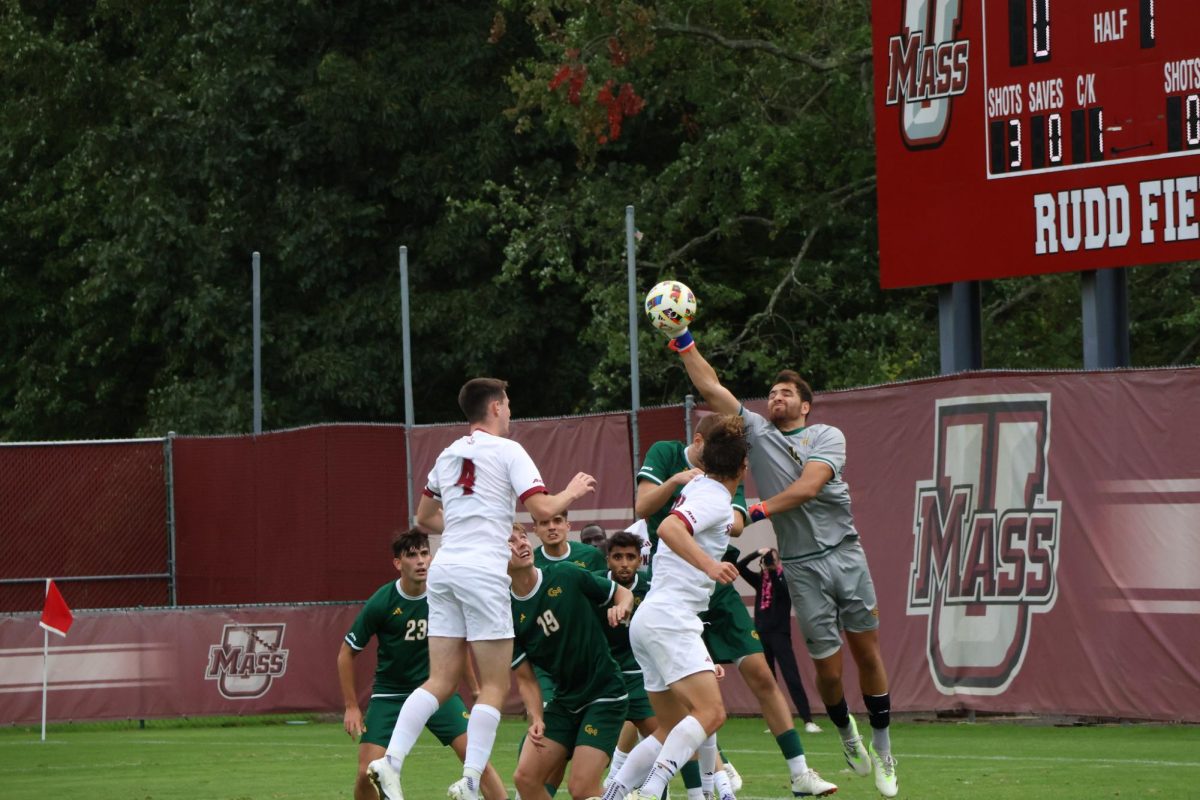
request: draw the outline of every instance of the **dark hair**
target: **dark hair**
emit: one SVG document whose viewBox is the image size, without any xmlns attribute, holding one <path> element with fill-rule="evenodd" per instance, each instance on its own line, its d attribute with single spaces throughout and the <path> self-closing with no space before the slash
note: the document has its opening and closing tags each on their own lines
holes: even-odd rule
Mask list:
<svg viewBox="0 0 1200 800">
<path fill-rule="evenodd" d="M 428 548 L 429 538 L 426 533 L 416 528 L 412 528 L 396 535 L 393 539 L 392 544 L 393 558 L 399 558 L 406 554 L 413 553 L 423 549 Z"/>
<path fill-rule="evenodd" d="M 491 378 L 475 378 L 466 382 L 460 390 L 458 398 L 458 403 L 468 422 L 473 423 L 481 421 L 487 417 L 488 407 L 491 402 L 503 399 L 506 392 L 507 382 L 499 379 Z"/>
<path fill-rule="evenodd" d="M 794 370 L 786 369 L 779 372 L 775 378 L 773 384 L 786 383 L 794 384 L 803 402 L 813 403 L 814 396 L 810 385 Z"/>
<path fill-rule="evenodd" d="M 608 540 L 608 551 L 611 552 L 614 548 L 623 547 L 628 547 L 632 548 L 636 551 L 640 552 L 642 545 L 642 539 L 629 531 L 621 530 L 613 534 Z"/>
<path fill-rule="evenodd" d="M 743 419 L 739 416 L 731 415 L 713 415 L 718 421 L 710 432 L 706 435 L 702 460 L 706 473 L 716 478 L 733 478 L 738 475 L 749 452 L 749 447 L 746 439 Z"/>
</svg>

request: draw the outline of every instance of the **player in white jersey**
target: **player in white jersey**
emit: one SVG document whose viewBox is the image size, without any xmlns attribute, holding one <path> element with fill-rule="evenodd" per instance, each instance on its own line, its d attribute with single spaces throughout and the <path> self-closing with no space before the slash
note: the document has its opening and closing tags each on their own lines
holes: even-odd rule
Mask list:
<svg viewBox="0 0 1200 800">
<path fill-rule="evenodd" d="M 672 512 L 659 526 L 659 545 L 654 556 L 651 588 L 630 625 L 630 642 L 660 727 L 635 747 L 607 788 L 603 799 L 658 798 L 679 768 L 699 750 L 702 772 L 713 773 L 716 761 L 715 733 L 725 721 L 725 711 L 713 664 L 703 643 L 700 613 L 706 610 L 717 582 L 730 583 L 736 578 L 736 567 L 721 560 L 733 525 L 732 498 L 747 468 L 747 445 L 741 420 L 730 415 L 708 435 L 705 452 L 705 474 L 696 476 L 685 486 Z"/>
<path fill-rule="evenodd" d="M 520 445 L 508 439 L 511 411 L 504 380 L 476 377 L 462 386 L 458 400 L 470 426 L 470 433 L 450 445 L 437 457 L 415 515 L 419 526 L 443 537 L 427 576 L 430 678 L 404 702 L 384 758 L 371 762 L 367 771 L 383 800 L 404 800 L 399 783 L 403 762 L 430 716 L 454 693 L 467 668 L 467 643 L 480 673 L 480 692 L 469 718 L 463 778 L 451 786 L 447 795 L 456 800 L 478 800 L 480 775 L 489 758 L 500 719 L 500 708 L 509 690 L 513 639 L 507 567 L 509 558 L 508 541 L 518 498 L 535 518 L 553 517 L 594 489 L 594 478 L 581 472 L 559 494 L 549 495 L 535 464 Z"/>
<path fill-rule="evenodd" d="M 845 437 L 839 429 L 826 425 L 806 425 L 814 400 L 811 388 L 796 372 L 786 369 L 777 375 L 769 392 L 767 417 L 751 412 L 721 383 L 713 367 L 699 354 L 691 333 L 686 331 L 671 340 L 670 348 L 678 352 L 693 384 L 717 413 L 742 415 L 751 446 L 750 467 L 764 500 L 749 509 L 752 521 L 771 518 L 799 625 L 817 672 L 817 686 L 829 715 L 841 735 L 846 761 L 862 777 L 874 771 L 876 788 L 885 798 L 898 794 L 898 783 L 890 743 L 890 692 L 878 637 L 879 611 L 873 583 L 851 511 L 849 489 L 842 476 L 845 460 Z M 864 745 L 844 697 L 841 644 L 843 631 L 859 673 L 860 686 L 872 729 L 871 753 Z"/>
</svg>

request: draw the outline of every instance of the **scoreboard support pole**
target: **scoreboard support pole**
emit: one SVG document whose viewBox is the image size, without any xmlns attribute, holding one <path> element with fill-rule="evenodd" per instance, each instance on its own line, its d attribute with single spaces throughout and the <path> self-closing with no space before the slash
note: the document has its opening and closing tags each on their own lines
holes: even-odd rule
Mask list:
<svg viewBox="0 0 1200 800">
<path fill-rule="evenodd" d="M 941 374 L 949 374 L 982 368 L 981 319 L 981 294 L 979 281 L 961 281 L 939 286 L 939 337 Z"/>
<path fill-rule="evenodd" d="M 1081 272 L 1082 306 L 1083 357 L 1084 369 L 1106 369 L 1130 366 L 1127 274 L 1124 268 L 1085 271 Z"/>
</svg>

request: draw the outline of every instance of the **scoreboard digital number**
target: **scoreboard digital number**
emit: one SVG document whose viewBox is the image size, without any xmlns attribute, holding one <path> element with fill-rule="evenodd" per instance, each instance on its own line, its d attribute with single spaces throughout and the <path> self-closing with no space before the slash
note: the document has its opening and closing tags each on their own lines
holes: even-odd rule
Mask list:
<svg viewBox="0 0 1200 800">
<path fill-rule="evenodd" d="M 873 24 L 881 283 L 887 288 L 1198 259 L 1200 248 L 1200 0 L 874 0 Z"/>
</svg>

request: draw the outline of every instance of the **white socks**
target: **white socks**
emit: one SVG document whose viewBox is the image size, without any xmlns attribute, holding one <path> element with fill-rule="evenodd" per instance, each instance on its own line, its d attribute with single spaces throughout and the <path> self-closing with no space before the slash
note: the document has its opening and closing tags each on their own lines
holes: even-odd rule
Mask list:
<svg viewBox="0 0 1200 800">
<path fill-rule="evenodd" d="M 392 733 L 386 754 L 390 762 L 399 772 L 402 768 L 404 759 L 411 750 L 424 727 L 439 707 L 440 703 L 433 694 L 422 688 L 418 688 L 405 700 Z"/>
<path fill-rule="evenodd" d="M 464 777 L 473 777 L 478 780 L 486 766 L 492 750 L 501 718 L 500 710 L 488 705 L 477 703 L 471 708 L 467 730 L 467 745 L 464 762 Z"/>
<path fill-rule="evenodd" d="M 660 754 L 642 787 L 643 792 L 656 797 L 661 796 L 668 783 L 678 770 L 697 750 L 708 737 L 702 725 L 693 717 L 689 715 L 683 719 L 672 729 L 664 743 Z"/>
</svg>

